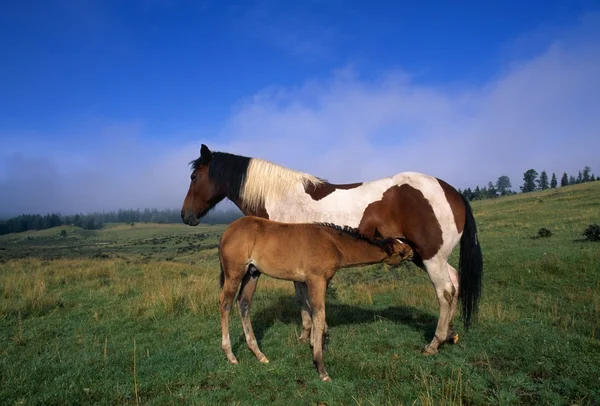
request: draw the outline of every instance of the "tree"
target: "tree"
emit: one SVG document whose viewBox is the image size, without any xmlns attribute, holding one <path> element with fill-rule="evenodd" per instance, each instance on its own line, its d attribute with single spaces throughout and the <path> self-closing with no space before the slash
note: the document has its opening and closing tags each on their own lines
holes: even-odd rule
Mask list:
<svg viewBox="0 0 600 406">
<path fill-rule="evenodd" d="M 481 197 L 481 191 L 479 187 L 480 186 L 476 186 L 476 187 L 473 193 L 473 200 L 479 200 Z"/>
<path fill-rule="evenodd" d="M 538 182 L 539 188 L 539 189 L 544 190 L 548 189 L 549 185 L 548 178 L 547 174 L 545 170 L 543 170 L 540 175 L 540 178 Z"/>
<path fill-rule="evenodd" d="M 498 179 L 496 183 L 496 188 L 499 193 L 503 196 L 504 196 L 510 193 L 509 192 L 512 186 L 509 177 L 505 175 L 501 175 Z"/>
<path fill-rule="evenodd" d="M 487 197 L 492 198 L 493 198 L 497 197 L 497 191 L 492 182 L 490 181 L 488 184 L 487 193 Z"/>
<path fill-rule="evenodd" d="M 561 180 L 561 187 L 568 186 L 569 182 L 568 176 L 566 172 L 564 172 L 562 177 Z"/>
<path fill-rule="evenodd" d="M 583 183 L 583 176 L 581 170 L 580 172 L 579 170 L 578 175 L 576 182 L 577 184 L 582 183 Z"/>
<path fill-rule="evenodd" d="M 584 168 L 583 175 L 583 182 L 589 182 L 590 180 L 590 175 L 591 169 L 589 166 L 585 166 Z"/>
<path fill-rule="evenodd" d="M 524 182 L 523 186 L 520 187 L 522 192 L 525 193 L 535 191 L 536 187 L 535 182 L 538 175 L 538 173 L 533 169 L 529 169 L 524 173 L 523 178 Z"/>
<path fill-rule="evenodd" d="M 592 182 L 597 180 L 597 179 L 594 175 L 593 173 L 590 178 L 590 182 L 591 180 Z"/>
<path fill-rule="evenodd" d="M 572 174 L 569 178 L 569 185 L 573 185 L 577 183 L 577 180 L 576 179 Z"/>
<path fill-rule="evenodd" d="M 556 188 L 557 186 L 557 180 L 555 172 L 554 174 L 553 172 L 550 184 L 551 189 L 552 188 Z"/>
</svg>

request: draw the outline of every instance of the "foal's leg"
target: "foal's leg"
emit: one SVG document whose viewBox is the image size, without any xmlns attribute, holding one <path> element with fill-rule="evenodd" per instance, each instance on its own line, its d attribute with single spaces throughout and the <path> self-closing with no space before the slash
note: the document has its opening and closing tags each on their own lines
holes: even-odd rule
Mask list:
<svg viewBox="0 0 600 406">
<path fill-rule="evenodd" d="M 260 273 L 256 272 L 255 273 L 247 272 L 242 281 L 240 292 L 238 297 L 239 305 L 238 307 L 247 344 L 249 348 L 255 355 L 260 362 L 267 363 L 270 362 L 265 355 L 260 351 L 252 326 L 249 315 L 252 298 L 255 292 Z"/>
<path fill-rule="evenodd" d="M 219 304 L 221 319 L 222 339 L 222 343 L 221 347 L 227 357 L 228 361 L 236 365 L 238 362 L 232 351 L 229 332 L 229 315 L 233 301 L 243 273 L 240 272 L 239 277 L 237 274 L 227 277 L 228 272 L 225 272 L 225 278 L 223 287 L 219 299 Z M 230 273 L 235 273 L 235 271 Z"/>
<path fill-rule="evenodd" d="M 424 265 L 432 283 L 436 293 L 440 307 L 440 311 L 437 325 L 433 339 L 424 349 L 424 354 L 429 355 L 437 354 L 439 345 L 443 344 L 448 338 L 449 326 L 451 314 L 451 309 L 454 299 L 454 286 L 451 281 L 446 260 L 434 257 L 430 260 L 424 261 Z"/>
<path fill-rule="evenodd" d="M 301 334 L 298 341 L 306 342 L 310 339 L 312 324 L 311 315 L 310 302 L 309 304 L 307 285 L 303 282 L 294 282 L 295 290 L 296 301 L 301 308 L 302 328 Z"/>
<path fill-rule="evenodd" d="M 316 278 L 308 282 L 308 288 L 311 306 L 313 310 L 313 329 L 311 339 L 313 346 L 313 362 L 320 376 L 323 381 L 332 381 L 325 368 L 323 357 L 322 341 L 323 337 L 323 332 L 325 325 L 325 307 L 326 285 L 326 280 Z"/>
</svg>

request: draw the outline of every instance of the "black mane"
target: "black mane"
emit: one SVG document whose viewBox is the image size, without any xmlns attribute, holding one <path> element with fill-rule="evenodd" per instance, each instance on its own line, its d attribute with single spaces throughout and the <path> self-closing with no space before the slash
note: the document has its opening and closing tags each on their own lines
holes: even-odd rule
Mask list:
<svg viewBox="0 0 600 406">
<path fill-rule="evenodd" d="M 226 187 L 228 197 L 234 199 L 239 198 L 241 189 L 245 180 L 245 177 L 251 158 L 224 152 L 212 152 L 210 160 L 208 164 L 209 168 L 209 178 L 217 184 Z M 200 166 L 206 164 L 202 156 L 197 159 L 190 162 L 194 171 Z"/>
<path fill-rule="evenodd" d="M 348 226 L 341 226 L 336 224 L 323 222 L 315 223 L 317 224 L 332 228 L 345 234 L 351 237 L 367 242 L 380 248 L 387 251 L 386 247 L 391 238 L 379 239 L 377 238 L 373 239 L 363 234 L 356 228 Z"/>
</svg>

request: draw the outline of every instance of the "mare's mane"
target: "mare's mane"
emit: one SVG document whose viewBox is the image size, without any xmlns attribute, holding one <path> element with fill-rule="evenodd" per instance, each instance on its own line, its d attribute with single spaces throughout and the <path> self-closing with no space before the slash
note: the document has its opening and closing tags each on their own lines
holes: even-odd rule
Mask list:
<svg viewBox="0 0 600 406">
<path fill-rule="evenodd" d="M 209 178 L 216 183 L 225 187 L 233 199 L 240 198 L 244 205 L 251 209 L 256 209 L 265 203 L 267 199 L 279 200 L 287 194 L 295 191 L 299 184 L 304 188 L 309 185 L 318 186 L 326 181 L 304 172 L 296 171 L 262 159 L 242 156 L 224 152 L 211 152 L 211 158 L 209 164 Z M 190 162 L 194 170 L 207 163 L 200 157 Z"/>
</svg>

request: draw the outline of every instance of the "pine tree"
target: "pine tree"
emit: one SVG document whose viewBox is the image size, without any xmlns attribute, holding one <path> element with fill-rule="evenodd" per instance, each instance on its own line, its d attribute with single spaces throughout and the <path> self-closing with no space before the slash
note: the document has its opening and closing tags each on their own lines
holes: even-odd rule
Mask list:
<svg viewBox="0 0 600 406">
<path fill-rule="evenodd" d="M 539 188 L 540 190 L 544 190 L 548 189 L 549 186 L 547 173 L 543 170 L 540 175 L 540 178 L 538 182 Z"/>
<path fill-rule="evenodd" d="M 582 183 L 583 183 L 583 176 L 581 170 L 580 172 L 579 170 L 578 175 L 576 182 L 577 184 Z"/>
<path fill-rule="evenodd" d="M 551 189 L 552 188 L 556 188 L 557 186 L 557 179 L 555 173 L 553 173 L 552 176 L 550 184 Z"/>
<path fill-rule="evenodd" d="M 573 185 L 577 183 L 577 181 L 575 177 L 571 175 L 569 178 L 569 185 Z"/>
<path fill-rule="evenodd" d="M 589 182 L 590 180 L 590 175 L 591 169 L 589 166 L 585 166 L 584 169 L 583 173 L 583 177 L 582 181 L 585 182 Z"/>
<path fill-rule="evenodd" d="M 562 177 L 561 180 L 561 187 L 567 186 L 569 185 L 569 181 L 567 173 L 565 172 Z"/>
</svg>

